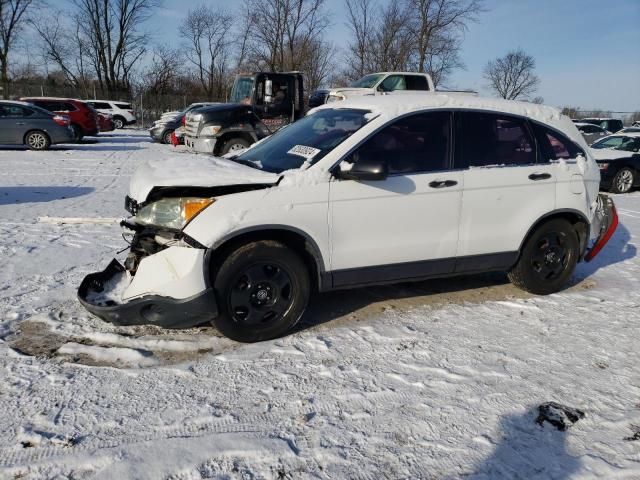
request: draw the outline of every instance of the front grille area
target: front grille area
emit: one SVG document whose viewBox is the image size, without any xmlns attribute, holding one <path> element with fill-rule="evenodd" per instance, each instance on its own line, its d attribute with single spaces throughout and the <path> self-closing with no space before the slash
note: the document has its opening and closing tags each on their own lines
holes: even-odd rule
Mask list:
<svg viewBox="0 0 640 480">
<path fill-rule="evenodd" d="M 196 118 L 188 113 L 187 115 L 185 125 L 185 135 L 191 137 L 197 137 L 198 132 L 200 124 L 200 115 Z"/>
</svg>

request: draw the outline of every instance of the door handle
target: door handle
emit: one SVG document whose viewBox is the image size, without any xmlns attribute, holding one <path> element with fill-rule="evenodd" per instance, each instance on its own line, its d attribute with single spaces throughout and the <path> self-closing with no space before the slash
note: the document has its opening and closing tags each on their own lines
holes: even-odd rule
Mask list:
<svg viewBox="0 0 640 480">
<path fill-rule="evenodd" d="M 440 188 L 449 187 L 457 185 L 458 181 L 448 180 L 443 180 L 445 181 L 440 180 L 436 180 L 429 183 L 429 186 L 433 188 Z"/>
<path fill-rule="evenodd" d="M 23 126 L 21 125 L 25 125 L 25 123 L 23 122 L 16 122 L 16 125 Z"/>
<path fill-rule="evenodd" d="M 551 178 L 551 174 L 547 173 L 533 173 L 528 176 L 529 179 L 534 181 L 547 179 Z"/>
</svg>

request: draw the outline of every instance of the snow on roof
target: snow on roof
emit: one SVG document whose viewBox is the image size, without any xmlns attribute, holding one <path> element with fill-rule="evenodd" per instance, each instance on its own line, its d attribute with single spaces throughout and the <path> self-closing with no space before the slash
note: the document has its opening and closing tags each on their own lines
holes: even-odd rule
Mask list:
<svg viewBox="0 0 640 480">
<path fill-rule="evenodd" d="M 386 75 L 391 74 L 412 75 L 415 75 L 426 76 L 429 74 L 416 72 L 396 71 L 385 71 L 383 72 L 373 72 L 375 73 L 365 75 L 365 76 L 372 75 L 378 75 L 382 74 Z"/>
<path fill-rule="evenodd" d="M 561 131 L 586 149 L 586 144 L 582 136 L 571 120 L 557 109 L 553 107 L 525 102 L 475 96 L 434 92 L 422 92 L 422 95 L 384 95 L 353 97 L 342 101 L 325 104 L 313 109 L 309 113 L 324 109 L 340 109 L 351 108 L 368 110 L 386 120 L 394 118 L 407 113 L 430 109 L 462 109 L 481 110 L 504 113 L 526 117 L 546 124 Z"/>
<path fill-rule="evenodd" d="M 87 99 L 81 101 L 90 102 L 104 102 L 123 103 L 130 103 L 129 101 L 123 100 L 113 100 L 95 99 Z"/>
<path fill-rule="evenodd" d="M 634 137 L 632 138 L 640 137 L 640 132 L 634 131 L 630 131 L 628 132 L 619 133 L 615 133 L 613 134 L 608 136 L 607 138 L 612 137 L 621 137 L 619 136 L 628 137 Z"/>
<path fill-rule="evenodd" d="M 0 103 L 3 104 L 18 104 L 28 106 L 33 106 L 27 102 L 22 101 L 18 100 L 0 100 Z"/>
<path fill-rule="evenodd" d="M 43 96 L 26 96 L 21 98 L 26 98 L 34 100 L 53 100 L 68 101 L 70 100 L 75 101 L 84 102 L 86 101 L 80 99 L 69 97 L 63 97 Z"/>
</svg>

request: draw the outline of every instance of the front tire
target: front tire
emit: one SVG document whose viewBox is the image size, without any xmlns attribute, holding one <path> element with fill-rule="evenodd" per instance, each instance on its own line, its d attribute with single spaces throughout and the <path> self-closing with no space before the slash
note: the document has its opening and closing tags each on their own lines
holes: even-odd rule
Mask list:
<svg viewBox="0 0 640 480">
<path fill-rule="evenodd" d="M 623 167 L 616 173 L 612 181 L 610 191 L 617 194 L 624 193 L 628 193 L 634 185 L 635 181 L 635 175 L 633 170 L 627 167 Z"/>
<path fill-rule="evenodd" d="M 561 290 L 574 272 L 579 254 L 579 241 L 576 231 L 568 221 L 561 219 L 555 219 L 547 222 L 538 227 L 527 240 L 518 261 L 508 274 L 510 281 L 518 287 L 528 292 L 541 295 L 551 294 Z"/>
<path fill-rule="evenodd" d="M 218 315 L 213 322 L 220 332 L 229 338 L 241 342 L 254 342 L 271 339 L 281 336 L 296 324 L 304 312 L 308 303 L 310 292 L 310 282 L 309 273 L 301 258 L 293 251 L 277 241 L 262 240 L 241 246 L 229 254 L 214 274 L 213 284 L 218 302 Z"/>
<path fill-rule="evenodd" d="M 231 138 L 225 142 L 221 151 L 221 156 L 231 152 L 239 152 L 249 147 L 250 143 L 246 140 L 242 138 Z"/>
<path fill-rule="evenodd" d="M 51 142 L 49 137 L 46 133 L 42 131 L 37 130 L 28 133 L 25 138 L 25 143 L 30 150 L 38 151 L 47 150 L 50 146 Z"/>
</svg>

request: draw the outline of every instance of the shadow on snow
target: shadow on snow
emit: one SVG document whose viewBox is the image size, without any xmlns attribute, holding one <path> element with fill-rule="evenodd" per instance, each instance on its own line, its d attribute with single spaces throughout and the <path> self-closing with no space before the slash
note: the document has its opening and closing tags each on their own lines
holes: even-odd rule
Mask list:
<svg viewBox="0 0 640 480">
<path fill-rule="evenodd" d="M 88 194 L 94 191 L 94 188 L 89 187 L 61 186 L 11 186 L 7 187 L 0 187 L 0 205 L 4 205 L 46 202 L 64 199 L 77 197 Z"/>
<path fill-rule="evenodd" d="M 567 438 L 571 430 L 563 432 L 557 430 L 546 422 L 541 426 L 534 423 L 538 413 L 537 407 L 531 407 L 525 413 L 503 416 L 500 421 L 500 437 L 491 455 L 483 461 L 469 478 L 476 480 L 503 479 L 520 479 L 524 480 L 541 479 L 561 480 L 571 478 L 579 468 L 580 464 L 578 460 L 567 451 Z"/>
</svg>

